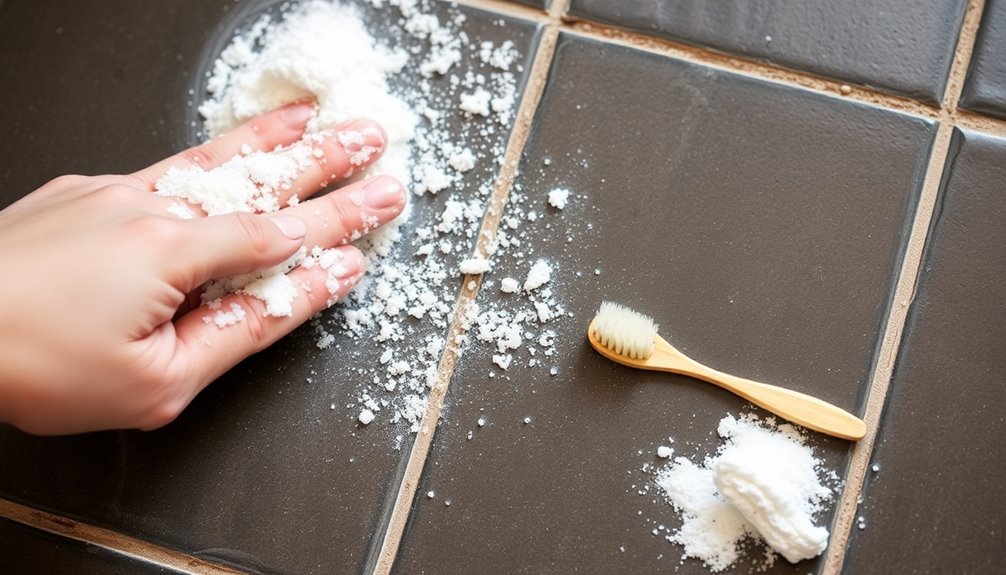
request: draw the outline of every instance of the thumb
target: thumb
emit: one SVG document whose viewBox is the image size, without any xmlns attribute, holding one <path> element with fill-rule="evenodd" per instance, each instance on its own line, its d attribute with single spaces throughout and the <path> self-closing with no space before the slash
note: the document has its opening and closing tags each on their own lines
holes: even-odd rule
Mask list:
<svg viewBox="0 0 1006 575">
<path fill-rule="evenodd" d="M 279 264 L 294 254 L 303 244 L 307 226 L 300 218 L 287 215 L 258 215 L 242 212 L 227 214 L 184 221 L 190 228 L 183 243 L 181 256 L 188 273 L 182 274 L 184 285 L 174 286 L 186 293 L 210 280 L 247 273 Z"/>
</svg>

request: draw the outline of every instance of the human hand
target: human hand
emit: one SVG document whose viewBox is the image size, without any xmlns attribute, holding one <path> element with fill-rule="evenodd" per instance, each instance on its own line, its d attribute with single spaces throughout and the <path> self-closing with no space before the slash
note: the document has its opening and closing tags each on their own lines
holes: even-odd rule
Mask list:
<svg viewBox="0 0 1006 575">
<path fill-rule="evenodd" d="M 300 140 L 312 109 L 308 104 L 295 104 L 263 115 L 225 135 L 129 176 L 59 177 L 0 212 L 0 394 L 0 420 L 37 434 L 58 434 L 117 428 L 153 429 L 171 422 L 205 386 L 244 358 L 270 345 L 348 291 L 363 275 L 366 261 L 356 248 L 345 244 L 357 233 L 392 220 L 404 209 L 405 192 L 399 181 L 383 176 L 356 182 L 334 192 L 269 214 L 236 213 L 206 217 L 197 205 L 189 208 L 198 217 L 183 220 L 168 211 L 179 200 L 154 194 L 154 183 L 172 167 L 212 169 L 248 148 L 266 151 Z M 288 274 L 297 290 L 290 317 L 266 317 L 264 302 L 239 292 L 222 298 L 223 310 L 237 303 L 246 313 L 241 322 L 223 328 L 205 320 L 215 312 L 197 304 L 199 290 L 207 281 L 260 270 L 284 262 L 302 247 L 337 247 L 343 260 L 334 294 L 326 269 L 297 267 Z M 293 193 L 304 199 L 378 158 L 376 153 L 362 162 L 337 136 L 342 130 L 369 133 L 367 144 L 384 151 L 384 133 L 363 120 L 337 126 L 316 148 L 320 150 L 288 190 L 280 191 L 279 205 L 285 205 Z"/>
</svg>

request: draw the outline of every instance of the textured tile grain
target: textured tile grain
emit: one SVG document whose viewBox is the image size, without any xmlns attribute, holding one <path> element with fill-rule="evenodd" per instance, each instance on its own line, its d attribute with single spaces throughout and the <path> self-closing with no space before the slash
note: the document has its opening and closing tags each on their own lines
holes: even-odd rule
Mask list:
<svg viewBox="0 0 1006 575">
<path fill-rule="evenodd" d="M 735 2 L 709 2 L 702 0 L 573 0 L 570 12 L 574 16 L 620 26 L 684 42 L 773 63 L 785 67 L 837 78 L 938 104 L 943 93 L 966 4 L 966 0 L 868 0 L 856 2 L 755 0 Z"/>
<path fill-rule="evenodd" d="M 1006 118 L 1006 3 L 1001 0 L 987 0 L 976 42 L 969 72 L 961 98 L 961 107 L 978 112 L 990 114 L 1002 118 Z"/>
<path fill-rule="evenodd" d="M 375 364 L 381 352 L 367 337 L 356 341 L 338 332 L 331 348 L 318 351 L 316 333 L 307 325 L 268 350 L 242 363 L 203 392 L 177 421 L 155 433 L 112 432 L 62 438 L 34 438 L 0 425 L 0 496 L 202 557 L 267 572 L 320 573 L 364 571 L 393 499 L 411 439 L 405 424 L 388 425 L 389 415 L 367 427 L 357 425 L 355 403 L 372 380 L 349 366 Z M 276 2 L 193 1 L 145 4 L 120 0 L 80 3 L 41 0 L 37 2 L 8 2 L 0 10 L 0 85 L 4 86 L 0 118 L 7 131 L 0 145 L 0 205 L 7 205 L 52 177 L 65 173 L 122 173 L 137 169 L 197 141 L 196 112 L 187 102 L 205 86 L 203 74 L 236 27 L 247 24 L 262 10 L 276 7 Z M 536 25 L 438 1 L 441 18 L 460 9 L 467 17 L 465 28 L 471 42 L 513 40 L 521 56 L 515 65 L 527 65 Z M 414 220 L 427 221 L 443 212 L 447 194 L 414 202 Z M 494 177 L 496 164 L 486 161 L 465 175 L 464 189 L 474 190 Z M 507 138 L 509 127 L 497 124 L 466 143 L 490 149 Z M 365 9 L 374 29 L 392 35 L 379 19 L 398 14 Z M 460 67 L 485 72 L 476 51 L 466 50 Z M 460 113 L 448 123 L 457 140 L 466 128 Z M 408 335 L 420 340 L 438 330 L 426 325 Z M 449 84 L 449 77 L 431 81 L 433 93 Z M 408 244 L 414 232 L 411 222 L 402 230 Z M 418 39 L 386 38 L 405 47 Z M 518 97 L 523 82 L 516 68 Z"/>
<path fill-rule="evenodd" d="M 502 277 L 524 278 L 532 260 L 545 257 L 556 268 L 549 286 L 566 315 L 544 326 L 528 321 L 524 340 L 532 346 L 545 328 L 557 331 L 555 355 L 519 350 L 505 372 L 492 363 L 486 344 L 473 344 L 457 368 L 396 567 L 397 573 L 523 573 L 708 572 L 693 559 L 680 564 L 682 549 L 664 538 L 680 521 L 653 486 L 652 467 L 667 463 L 654 454 L 657 445 L 670 444 L 678 455 L 697 458 L 717 448 L 716 425 L 726 414 L 750 411 L 744 401 L 713 386 L 678 376 L 629 370 L 600 358 L 586 343 L 586 327 L 602 299 L 613 299 L 655 317 L 668 340 L 699 360 L 724 371 L 798 389 L 858 413 L 935 128 L 927 121 L 576 37 L 562 36 L 505 220 L 509 235 L 525 239 L 495 260 L 478 297 L 481 308 L 523 309 L 519 295 L 499 292 Z M 829 467 L 842 472 L 850 444 L 812 434 L 810 441 Z M 548 206 L 547 191 L 566 186 L 574 194 L 562 212 Z M 794 566 L 780 560 L 772 573 L 805 573 L 819 568 L 818 561 Z M 530 210 L 542 215 L 510 229 L 506 219 Z M 744 560 L 733 572 L 748 572 L 752 560 Z"/>
<path fill-rule="evenodd" d="M 1006 301 L 1002 278 L 1006 276 L 1006 196 L 1002 184 L 1006 179 L 1006 140 L 971 132 L 956 132 L 921 277 L 906 328 L 872 462 L 878 470 L 869 472 L 859 513 L 866 529 L 854 528 L 845 562 L 844 573 L 1001 573 L 1006 560 L 1006 500 L 1002 495 L 1006 448 L 1001 439 L 1006 432 L 1006 360 Z"/>
<path fill-rule="evenodd" d="M 101 548 L 53 535 L 0 518 L 0 571 L 6 575 L 29 575 L 71 573 L 78 575 L 151 575 L 155 574 L 174 575 L 178 572 L 116 554 Z"/>
</svg>

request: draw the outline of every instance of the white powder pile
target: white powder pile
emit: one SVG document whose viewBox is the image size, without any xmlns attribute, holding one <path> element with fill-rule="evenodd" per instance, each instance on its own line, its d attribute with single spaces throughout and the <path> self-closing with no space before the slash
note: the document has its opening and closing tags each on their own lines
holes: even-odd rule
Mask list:
<svg viewBox="0 0 1006 575">
<path fill-rule="evenodd" d="M 699 559 L 715 573 L 732 566 L 741 556 L 746 544 L 761 540 L 793 563 L 821 554 L 827 545 L 828 531 L 814 524 L 814 518 L 832 497 L 832 489 L 826 484 L 838 481 L 835 474 L 826 470 L 797 430 L 789 424 L 774 426 L 774 419 L 763 422 L 753 415 L 738 417 L 728 416 L 720 421 L 718 432 L 724 442 L 717 452 L 698 464 L 684 457 L 678 457 L 657 473 L 655 482 L 682 517 L 682 527 L 669 533 L 665 538 L 684 547 L 684 556 Z M 775 558 L 769 553 L 766 568 Z"/>
<path fill-rule="evenodd" d="M 388 136 L 388 150 L 375 171 L 393 175 L 402 180 L 408 180 L 409 141 L 413 138 L 418 119 L 407 102 L 389 91 L 388 78 L 402 71 L 410 56 L 406 52 L 383 47 L 373 40 L 356 7 L 322 0 L 305 1 L 286 13 L 278 22 L 264 15 L 249 31 L 233 40 L 218 59 L 207 87 L 211 97 L 198 108 L 205 119 L 205 129 L 210 137 L 226 132 L 246 120 L 286 104 L 311 99 L 318 103 L 318 111 L 308 124 L 308 133 L 316 133 L 352 118 L 370 118 L 380 121 Z"/>
</svg>

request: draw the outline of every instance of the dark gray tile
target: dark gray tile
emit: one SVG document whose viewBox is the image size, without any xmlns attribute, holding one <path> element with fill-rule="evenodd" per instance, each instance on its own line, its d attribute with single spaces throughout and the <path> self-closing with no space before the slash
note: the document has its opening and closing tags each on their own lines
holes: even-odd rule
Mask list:
<svg viewBox="0 0 1006 575">
<path fill-rule="evenodd" d="M 398 573 L 469 573 L 492 567 L 512 573 L 708 572 L 693 560 L 678 566 L 681 549 L 649 532 L 658 525 L 677 526 L 671 506 L 636 493 L 652 480 L 640 466 L 658 463 L 653 448 L 673 435 L 678 455 L 694 456 L 714 449 L 716 423 L 727 414 L 741 411 L 746 402 L 710 385 L 682 377 L 629 370 L 600 358 L 586 343 L 586 327 L 602 299 L 614 299 L 655 316 L 668 340 L 718 369 L 811 393 L 858 413 L 936 127 L 925 120 L 571 36 L 562 36 L 512 200 L 544 216 L 518 225 L 527 239 L 495 261 L 479 296 L 482 306 L 513 305 L 499 290 L 500 277 L 524 277 L 530 260 L 544 256 L 556 267 L 551 285 L 556 299 L 572 316 L 554 320 L 557 353 L 537 368 L 524 367 L 530 356 L 523 351 L 505 373 L 493 365 L 485 345 L 472 345 L 457 367 L 396 568 Z M 814 435 L 812 441 L 832 469 L 843 471 L 850 443 Z M 557 186 L 566 186 L 576 195 L 561 213 L 547 206 L 545 193 Z M 783 561 L 772 571 L 805 573 L 821 566 L 814 562 L 793 567 Z"/>
<path fill-rule="evenodd" d="M 269 571 L 307 573 L 364 572 L 397 489 L 401 460 L 412 442 L 406 426 L 375 423 L 360 429 L 347 405 L 354 404 L 371 377 L 346 367 L 350 356 L 355 365 L 376 364 L 380 352 L 369 339 L 352 340 L 339 334 L 331 349 L 318 351 L 316 334 L 308 326 L 234 369 L 206 390 L 174 424 L 153 433 L 117 432 L 62 438 L 36 438 L 0 425 L 0 495 L 206 558 Z M 0 144 L 0 193 L 5 206 L 52 177 L 67 172 L 97 173 L 131 171 L 195 142 L 195 111 L 187 103 L 189 88 L 198 88 L 215 53 L 237 26 L 270 1 L 240 3 L 224 0 L 141 4 L 124 0 L 104 0 L 87 4 L 45 0 L 0 2 L 0 103 L 0 122 L 8 129 Z M 534 24 L 437 1 L 439 11 L 462 10 L 467 16 L 465 27 L 472 42 L 514 40 L 525 65 L 533 56 Z M 442 212 L 448 193 L 415 201 L 413 220 L 402 231 L 407 236 Z M 466 175 L 465 190 L 492 179 L 496 165 L 487 160 Z M 492 134 L 474 142 L 505 142 L 509 133 L 499 125 Z M 456 133 L 464 129 L 461 114 L 450 124 Z M 421 339 L 434 329 L 427 326 L 409 336 Z M 445 78 L 434 81 L 434 91 L 451 82 Z M 403 248 L 402 257 L 411 260 L 413 252 Z"/>
<path fill-rule="evenodd" d="M 956 132 L 921 276 L 906 328 L 872 461 L 879 470 L 869 472 L 860 510 L 866 529 L 854 528 L 844 567 L 845 573 L 1000 573 L 1006 561 L 1006 499 L 1001 495 L 1006 448 L 1001 438 L 1006 434 L 1006 353 L 1006 309 L 1003 282 L 1006 272 L 1006 198 L 1002 184 L 1006 179 L 1006 139 L 969 132 Z"/>
<path fill-rule="evenodd" d="M 570 12 L 574 16 L 607 23 L 773 63 L 781 66 L 833 77 L 938 104 L 941 99 L 966 4 L 966 0 L 870 0 L 855 2 L 761 0 L 753 2 L 708 2 L 701 0 L 573 0 Z"/>
<path fill-rule="evenodd" d="M 550 4 L 552 0 L 510 0 L 522 4 L 538 8 L 546 9 Z"/>
<path fill-rule="evenodd" d="M 125 0 L 103 0 L 87 4 L 48 0 L 29 2 L 15 0 L 0 3 L 0 82 L 4 86 L 0 119 L 8 135 L 0 141 L 0 206 L 5 206 L 54 177 L 68 173 L 94 174 L 131 172 L 195 142 L 186 141 L 190 111 L 186 103 L 196 67 L 205 56 L 202 51 L 214 33 L 214 27 L 235 4 L 224 0 L 175 2 L 153 8 Z"/>
<path fill-rule="evenodd" d="M 1006 119 L 1006 60 L 1003 56 L 1006 52 L 1006 2 L 999 0 L 988 0 L 985 4 L 981 25 L 976 42 L 968 75 L 961 98 L 961 107 L 975 111 L 989 114 Z"/>
<path fill-rule="evenodd" d="M 37 575 L 71 573 L 82 575 L 131 575 L 176 574 L 180 572 L 126 557 L 96 546 L 57 536 L 4 519 L 0 519 L 0 571 L 6 575 Z"/>
</svg>

